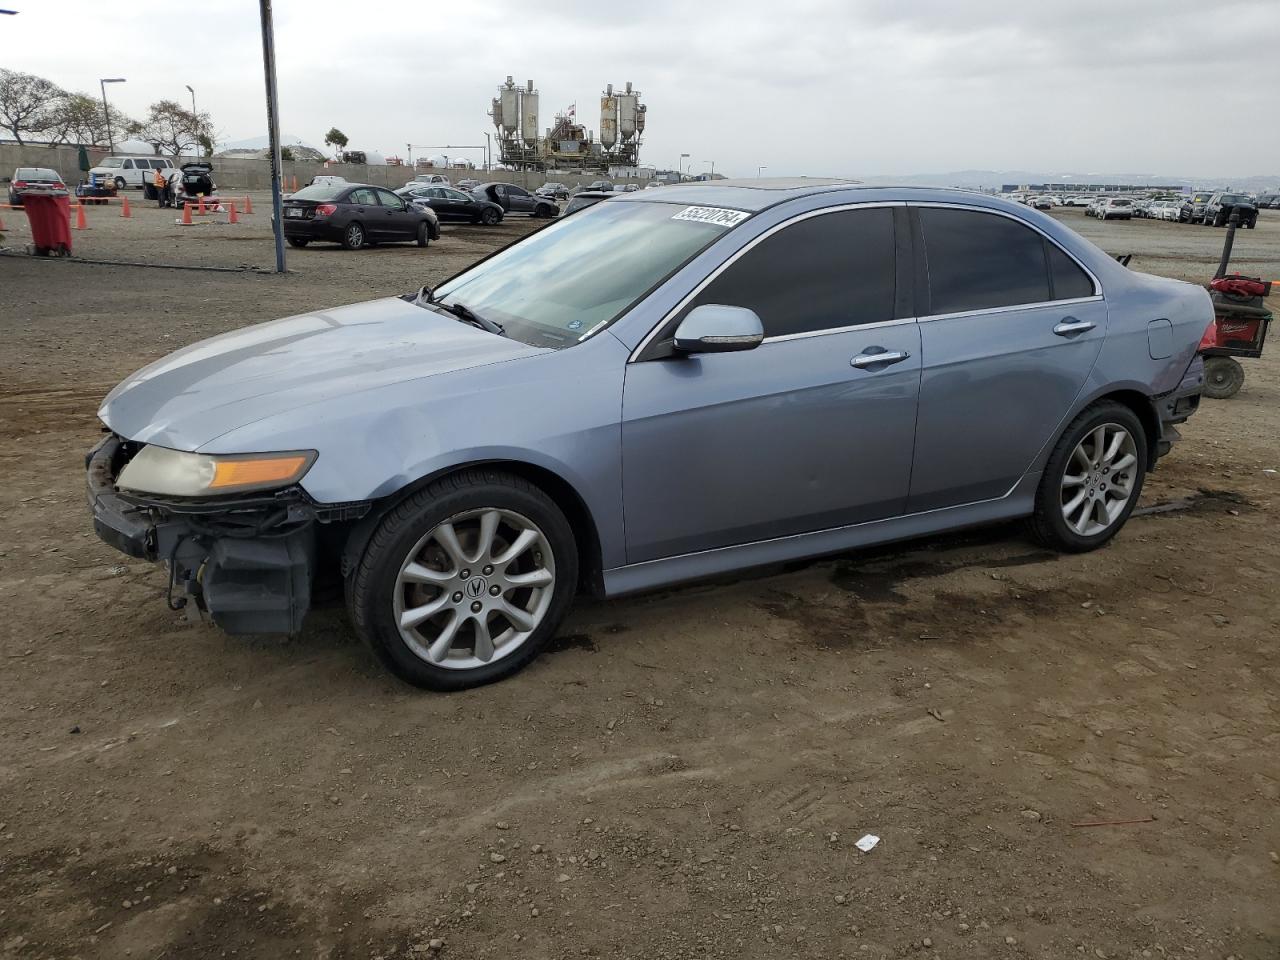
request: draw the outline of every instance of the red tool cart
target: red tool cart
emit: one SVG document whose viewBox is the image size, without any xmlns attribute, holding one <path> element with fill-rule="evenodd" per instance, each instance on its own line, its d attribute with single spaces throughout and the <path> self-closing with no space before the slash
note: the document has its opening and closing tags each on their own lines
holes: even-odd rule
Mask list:
<svg viewBox="0 0 1280 960">
<path fill-rule="evenodd" d="M 23 207 L 31 227 L 35 253 L 40 256 L 55 255 L 63 256 L 70 255 L 72 248 L 69 195 L 66 190 L 42 192 L 28 191 L 23 194 Z"/>
</svg>

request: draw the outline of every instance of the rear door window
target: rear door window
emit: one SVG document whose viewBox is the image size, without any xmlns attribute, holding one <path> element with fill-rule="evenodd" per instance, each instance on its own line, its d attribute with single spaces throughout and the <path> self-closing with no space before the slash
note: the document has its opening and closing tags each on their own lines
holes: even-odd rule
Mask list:
<svg viewBox="0 0 1280 960">
<path fill-rule="evenodd" d="M 889 320 L 894 318 L 895 262 L 893 213 L 891 207 L 832 212 L 808 218 L 772 234 L 736 260 L 700 292 L 685 312 L 700 304 L 720 304 L 750 308 L 760 316 L 767 337 L 803 334 Z"/>
<path fill-rule="evenodd" d="M 928 315 L 938 315 L 1046 302 L 1051 300 L 1044 239 L 1039 233 L 1009 217 L 979 211 L 923 207 L 918 210 L 924 239 L 930 304 Z"/>
<path fill-rule="evenodd" d="M 378 203 L 375 193 L 372 189 L 364 188 L 353 190 L 346 202 L 358 205 L 376 206 Z"/>
</svg>

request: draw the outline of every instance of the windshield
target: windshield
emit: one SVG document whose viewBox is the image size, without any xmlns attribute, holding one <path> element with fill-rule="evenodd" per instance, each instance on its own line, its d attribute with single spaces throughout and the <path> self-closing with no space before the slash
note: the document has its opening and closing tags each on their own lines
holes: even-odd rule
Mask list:
<svg viewBox="0 0 1280 960">
<path fill-rule="evenodd" d="M 1242 195 L 1232 194 L 1223 194 L 1220 199 L 1220 203 L 1229 204 L 1234 204 L 1246 202 L 1244 197 Z"/>
<path fill-rule="evenodd" d="M 318 183 L 304 187 L 291 195 L 290 199 L 301 200 L 325 201 L 335 199 L 351 185 L 345 182 L 340 183 Z"/>
<path fill-rule="evenodd" d="M 603 202 L 570 218 L 562 219 L 502 251 L 435 289 L 435 296 L 447 303 L 461 303 L 477 313 L 504 326 L 507 335 L 535 346 L 564 347 L 579 342 L 615 320 L 651 289 L 729 229 L 722 222 L 746 219 L 746 214 L 731 213 L 718 224 L 688 217 L 688 211 L 709 210 L 662 203 L 624 203 Z"/>
<path fill-rule="evenodd" d="M 106 168 L 117 168 L 123 166 L 123 159 L 116 157 L 108 157 L 103 160 L 99 166 Z"/>
</svg>

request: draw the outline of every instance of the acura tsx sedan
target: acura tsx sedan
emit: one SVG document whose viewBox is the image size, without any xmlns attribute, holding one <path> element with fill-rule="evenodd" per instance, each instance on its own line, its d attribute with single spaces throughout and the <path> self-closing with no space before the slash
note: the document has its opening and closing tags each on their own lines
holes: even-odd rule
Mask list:
<svg viewBox="0 0 1280 960">
<path fill-rule="evenodd" d="M 87 457 L 88 492 L 98 535 L 127 554 L 164 563 L 172 605 L 190 601 L 229 633 L 299 632 L 318 588 L 343 587 L 353 625 L 394 674 L 423 688 L 458 689 L 504 678 L 535 659 L 580 591 L 609 596 L 1020 516 L 1041 541 L 1065 552 L 1104 546 L 1128 519 L 1145 479 L 1198 404 L 1204 374 L 1195 349 L 1213 313 L 1203 288 L 1132 272 L 1052 218 L 997 198 L 933 189 L 866 187 L 828 180 L 748 180 L 637 192 L 608 199 L 520 240 L 432 289 L 280 319 L 198 342 L 140 370 L 110 392 L 99 411 L 105 435 Z"/>
</svg>

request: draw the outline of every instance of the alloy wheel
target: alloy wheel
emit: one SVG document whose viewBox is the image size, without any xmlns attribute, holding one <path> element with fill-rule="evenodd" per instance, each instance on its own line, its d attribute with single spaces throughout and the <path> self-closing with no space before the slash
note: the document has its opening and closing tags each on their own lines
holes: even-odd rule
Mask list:
<svg viewBox="0 0 1280 960">
<path fill-rule="evenodd" d="M 544 618 L 553 598 L 556 563 L 547 537 L 534 522 L 511 510 L 489 508 L 460 513 L 437 525 L 412 547 L 401 566 L 395 584 L 394 617 L 402 638 L 415 655 L 433 666 L 461 670 L 477 668 L 510 655 L 528 639 Z"/>
<path fill-rule="evenodd" d="M 1095 536 L 1108 530 L 1119 518 L 1133 497 L 1138 464 L 1138 452 L 1135 439 L 1125 427 L 1115 423 L 1105 423 L 1091 430 L 1077 445 L 1068 460 L 1061 483 L 1061 510 L 1067 525 L 1080 536 Z"/>
</svg>

